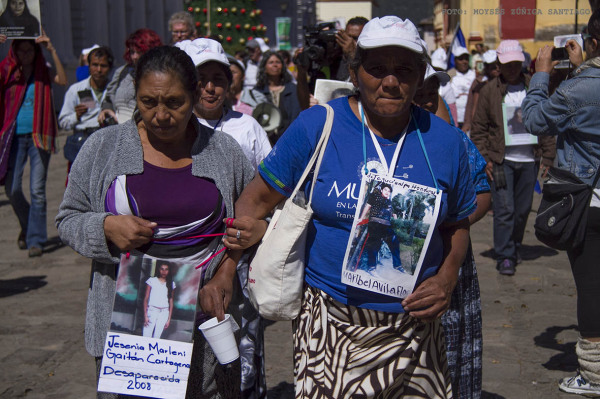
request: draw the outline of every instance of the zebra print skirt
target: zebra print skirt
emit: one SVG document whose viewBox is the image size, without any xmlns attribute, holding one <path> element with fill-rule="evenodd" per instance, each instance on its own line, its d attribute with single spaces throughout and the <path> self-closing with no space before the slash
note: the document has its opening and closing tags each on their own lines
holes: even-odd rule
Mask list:
<svg viewBox="0 0 600 399">
<path fill-rule="evenodd" d="M 342 304 L 316 288 L 305 286 L 301 312 L 293 322 L 294 338 L 294 369 L 296 398 L 452 398 L 451 384 L 447 366 L 444 338 L 439 319 L 431 323 L 419 323 L 405 314 L 387 313 Z"/>
</svg>

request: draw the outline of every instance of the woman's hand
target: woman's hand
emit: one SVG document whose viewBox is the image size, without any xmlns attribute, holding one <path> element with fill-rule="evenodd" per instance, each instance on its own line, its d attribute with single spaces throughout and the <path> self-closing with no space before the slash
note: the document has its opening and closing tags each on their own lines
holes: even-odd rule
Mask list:
<svg viewBox="0 0 600 399">
<path fill-rule="evenodd" d="M 119 248 L 123 252 L 131 250 L 149 242 L 154 234 L 154 229 L 158 224 L 135 216 L 127 215 L 110 215 L 105 218 L 104 225 L 104 232 L 107 239 Z"/>
<path fill-rule="evenodd" d="M 201 308 L 204 313 L 212 317 L 216 317 L 220 321 L 224 320 L 225 312 L 231 300 L 233 292 L 233 283 L 236 276 L 236 268 L 237 262 L 226 255 L 214 276 L 200 291 L 199 296 Z"/>
<path fill-rule="evenodd" d="M 438 274 L 426 280 L 411 294 L 401 304 L 409 315 L 423 322 L 429 322 L 441 317 L 448 308 L 450 304 L 451 296 L 457 280 L 446 279 Z M 412 309 L 423 309 L 416 311 L 412 311 Z"/>
<path fill-rule="evenodd" d="M 146 326 L 146 328 L 149 324 L 149 320 L 147 315 L 144 315 L 144 326 Z"/>
<path fill-rule="evenodd" d="M 169 327 L 171 319 L 169 318 L 166 322 L 164 326 L 164 329 L 167 329 Z"/>
<path fill-rule="evenodd" d="M 578 67 L 584 62 L 582 49 L 578 42 L 572 39 L 571 39 L 566 42 L 565 47 L 569 56 L 570 61 L 573 66 Z"/>
<path fill-rule="evenodd" d="M 6 42 L 8 37 L 6 35 L 0 34 L 0 44 L 2 44 Z"/>
<path fill-rule="evenodd" d="M 255 219 L 248 216 L 243 216 L 233 220 L 231 225 L 226 230 L 226 235 L 223 242 L 226 247 L 233 250 L 243 250 L 248 248 L 260 241 L 267 230 L 268 224 L 265 220 Z M 227 223 L 228 218 L 223 221 Z M 239 238 L 237 237 L 239 230 Z"/>
<path fill-rule="evenodd" d="M 535 65 L 536 69 L 536 72 L 545 72 L 550 74 L 555 65 L 559 63 L 558 61 L 552 61 L 551 54 L 553 47 L 546 45 L 540 49 L 537 56 Z"/>
</svg>

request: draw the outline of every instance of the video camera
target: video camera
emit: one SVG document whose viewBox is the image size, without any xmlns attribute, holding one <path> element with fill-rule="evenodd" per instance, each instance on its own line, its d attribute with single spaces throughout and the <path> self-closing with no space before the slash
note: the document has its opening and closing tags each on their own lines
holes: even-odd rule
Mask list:
<svg viewBox="0 0 600 399">
<path fill-rule="evenodd" d="M 330 65 L 336 56 L 341 56 L 341 50 L 336 41 L 336 35 L 338 31 L 335 26 L 335 22 L 323 22 L 317 24 L 305 27 L 305 46 L 302 52 L 294 59 L 294 63 L 302 66 L 309 71 L 319 69 L 323 66 Z"/>
</svg>

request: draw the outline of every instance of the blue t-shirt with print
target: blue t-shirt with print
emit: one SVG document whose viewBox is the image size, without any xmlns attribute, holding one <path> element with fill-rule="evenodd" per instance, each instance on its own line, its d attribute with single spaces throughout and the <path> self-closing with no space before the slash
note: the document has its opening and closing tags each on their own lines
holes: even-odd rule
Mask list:
<svg viewBox="0 0 600 399">
<path fill-rule="evenodd" d="M 364 165 L 362 124 L 352 111 L 346 97 L 329 102 L 335 112 L 333 126 L 315 186 L 312 207 L 314 214 L 308 228 L 305 279 L 308 284 L 322 290 L 340 302 L 355 306 L 396 313 L 403 312 L 400 299 L 348 286 L 341 282 L 342 266 L 356 208 Z M 417 121 L 438 186 L 443 193 L 437 225 L 445 221 L 456 221 L 464 218 L 474 211 L 476 203 L 465 146 L 459 134 L 444 121 L 417 107 L 412 107 L 413 114 Z M 271 152 L 260 165 L 259 174 L 282 195 L 289 196 L 304 170 L 316 146 L 326 119 L 325 107 L 315 106 L 301 113 L 281 137 Z M 436 187 L 418 138 L 414 122 L 410 122 L 394 173 L 394 177 L 432 187 Z M 442 238 L 436 227 L 432 236 L 417 284 L 435 274 L 442 260 L 443 252 Z M 382 167 L 371 139 L 367 136 L 366 145 L 367 169 L 382 172 Z M 391 160 L 403 127 L 399 127 L 399 136 L 392 140 L 377 137 L 388 164 Z M 311 176 L 305 184 L 305 190 L 309 189 Z"/>
</svg>

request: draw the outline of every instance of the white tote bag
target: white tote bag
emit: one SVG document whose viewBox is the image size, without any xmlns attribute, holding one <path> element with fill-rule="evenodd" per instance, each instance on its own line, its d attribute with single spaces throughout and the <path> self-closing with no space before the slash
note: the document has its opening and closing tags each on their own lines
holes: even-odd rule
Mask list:
<svg viewBox="0 0 600 399">
<path fill-rule="evenodd" d="M 311 204 L 314 187 L 333 122 L 333 109 L 326 103 L 327 117 L 320 139 L 310 160 L 291 196 L 278 205 L 249 269 L 248 285 L 250 301 L 259 312 L 262 317 L 272 320 L 292 320 L 299 314 L 303 291 L 307 226 L 313 214 Z M 298 205 L 294 201 L 312 168 L 315 164 L 309 200 L 305 206 Z"/>
</svg>

